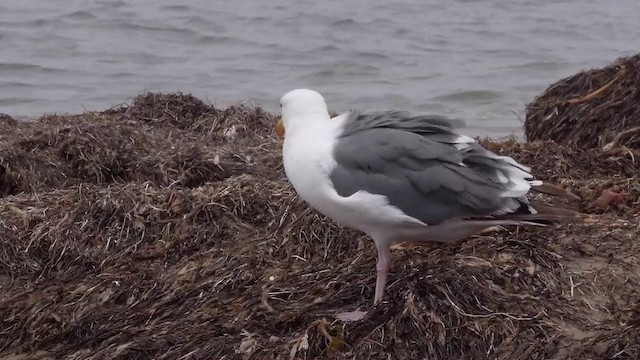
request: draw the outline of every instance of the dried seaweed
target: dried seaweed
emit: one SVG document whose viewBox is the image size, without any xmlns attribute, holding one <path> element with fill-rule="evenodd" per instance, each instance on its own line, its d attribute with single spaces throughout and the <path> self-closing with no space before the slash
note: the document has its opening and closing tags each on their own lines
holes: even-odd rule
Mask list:
<svg viewBox="0 0 640 360">
<path fill-rule="evenodd" d="M 609 144 L 624 145 L 633 148 L 640 147 L 640 74 L 640 53 L 631 57 L 618 59 L 612 64 L 604 68 L 584 71 L 561 80 L 551 85 L 546 91 L 526 107 L 525 134 L 528 140 L 553 140 L 562 144 L 584 147 L 602 147 Z"/>
<path fill-rule="evenodd" d="M 361 322 L 344 324 L 333 319 L 336 312 L 370 307 L 374 289 L 376 256 L 372 241 L 358 232 L 344 229 L 309 209 L 296 195 L 282 175 L 280 142 L 272 135 L 273 117 L 260 110 L 239 106 L 220 111 L 184 95 L 147 95 L 131 105 L 159 108 L 134 111 L 127 107 L 69 117 L 49 116 L 31 124 L 9 125 L 11 133 L 0 138 L 0 184 L 5 196 L 0 201 L 0 357 L 14 359 L 210 359 L 419 358 L 442 359 L 565 359 L 603 358 L 634 359 L 639 357 L 640 232 L 635 222 L 640 192 L 636 152 L 623 147 L 586 149 L 563 146 L 550 141 L 528 143 L 484 141 L 485 146 L 530 164 L 540 178 L 561 184 L 582 198 L 570 205 L 601 216 L 598 222 L 567 224 L 542 229 L 514 228 L 481 235 L 451 245 L 400 246 L 393 251 L 394 264 L 384 300 Z M 629 195 L 595 207 L 595 200 L 606 190 Z"/>
<path fill-rule="evenodd" d="M 256 160 L 249 155 L 265 154 L 258 140 L 265 141 L 273 117 L 259 109 L 240 106 L 234 106 L 224 110 L 216 110 L 191 96 L 176 94 L 150 94 L 136 99 L 133 105 L 125 110 L 111 110 L 101 113 L 88 113 L 81 116 L 47 116 L 34 123 L 22 123 L 10 126 L 0 139 L 0 194 L 14 194 L 25 191 L 31 192 L 70 186 L 82 183 L 104 184 L 149 181 L 157 185 L 183 184 L 189 187 L 197 186 L 207 181 L 219 180 L 248 171 L 246 164 Z M 184 124 L 187 117 L 205 114 L 204 110 L 216 117 L 209 122 L 202 118 L 190 124 L 186 130 L 147 124 L 148 118 L 143 116 L 154 116 L 153 120 L 169 124 L 177 118 L 177 124 Z M 245 157 L 238 156 L 237 147 L 245 147 Z M 139 99 L 153 98 L 154 102 L 143 102 Z M 247 133 L 247 127 L 251 127 L 254 133 Z M 254 143 L 246 143 L 250 135 Z M 154 106 L 160 109 L 147 108 L 143 106 Z M 186 109 L 177 108 L 177 104 Z"/>
</svg>

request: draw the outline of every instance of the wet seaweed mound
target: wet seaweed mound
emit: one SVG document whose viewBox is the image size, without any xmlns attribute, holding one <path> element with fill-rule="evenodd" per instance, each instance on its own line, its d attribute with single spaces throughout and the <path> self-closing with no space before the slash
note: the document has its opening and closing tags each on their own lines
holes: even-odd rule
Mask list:
<svg viewBox="0 0 640 360">
<path fill-rule="evenodd" d="M 640 148 L 640 54 L 625 58 L 621 58 L 605 68 L 584 71 L 553 84 L 540 96 L 526 108 L 525 135 L 528 140 L 553 140 L 562 144 L 590 147 L 603 146 L 612 143 Z"/>
<path fill-rule="evenodd" d="M 236 107 L 220 110 L 184 94 L 147 94 L 120 108 L 74 116 L 47 116 L 33 123 L 1 122 L 0 147 L 0 358 L 18 359 L 307 359 L 330 358 L 530 359 L 601 358 L 636 359 L 640 354 L 640 246 L 636 221 L 640 191 L 636 153 L 626 148 L 574 149 L 551 142 L 484 142 L 488 147 L 532 165 L 541 178 L 557 182 L 582 198 L 568 205 L 602 217 L 596 222 L 539 228 L 497 230 L 450 245 L 397 245 L 386 297 L 362 322 L 344 324 L 334 319 L 336 312 L 370 308 L 374 290 L 376 254 L 371 240 L 361 234 L 338 226 L 302 204 L 284 178 L 280 161 L 281 145 L 273 135 L 274 117 L 256 108 Z"/>
</svg>

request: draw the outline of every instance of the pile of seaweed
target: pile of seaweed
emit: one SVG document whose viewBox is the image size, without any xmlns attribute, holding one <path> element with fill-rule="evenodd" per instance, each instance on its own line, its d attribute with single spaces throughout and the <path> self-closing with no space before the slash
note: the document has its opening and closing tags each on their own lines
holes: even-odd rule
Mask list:
<svg viewBox="0 0 640 360">
<path fill-rule="evenodd" d="M 525 133 L 528 140 L 553 140 L 562 144 L 588 147 L 622 145 L 634 148 L 640 148 L 640 53 L 633 56 L 620 58 L 607 67 L 583 71 L 554 83 L 540 96 L 526 108 Z"/>
<path fill-rule="evenodd" d="M 481 235 L 454 244 L 396 247 L 385 300 L 372 309 L 376 256 L 372 241 L 362 234 L 342 228 L 311 210 L 295 194 L 281 172 L 281 145 L 273 134 L 274 117 L 257 108 L 234 106 L 222 111 L 186 94 L 146 94 L 123 106 L 105 111 L 74 116 L 46 116 L 33 123 L 0 122 L 0 179 L 0 357 L 12 359 L 262 359 L 362 358 L 503 359 L 598 358 L 636 359 L 640 354 L 640 230 L 634 220 L 638 212 L 638 154 L 626 148 L 577 149 L 550 142 L 519 143 L 485 141 L 485 146 L 531 165 L 540 178 L 557 182 L 582 198 L 570 205 L 599 217 L 598 222 L 565 224 L 542 229 L 512 228 Z M 343 323 L 334 319 L 337 312 L 357 309 L 371 310 L 363 322 Z"/>
</svg>

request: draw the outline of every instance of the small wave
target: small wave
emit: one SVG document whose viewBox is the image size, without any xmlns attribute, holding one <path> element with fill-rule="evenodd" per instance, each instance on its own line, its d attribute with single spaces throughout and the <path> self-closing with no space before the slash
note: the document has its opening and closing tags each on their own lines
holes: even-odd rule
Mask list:
<svg viewBox="0 0 640 360">
<path fill-rule="evenodd" d="M 103 5 L 105 5 L 112 8 L 118 8 L 123 7 L 127 5 L 127 2 L 123 0 L 98 0 L 97 3 Z"/>
<path fill-rule="evenodd" d="M 24 63 L 0 63 L 0 71 L 36 71 L 46 73 L 62 73 L 67 71 L 61 69 L 45 67 L 39 65 Z"/>
<path fill-rule="evenodd" d="M 418 75 L 413 74 L 403 77 L 399 78 L 399 80 L 404 81 L 409 81 L 418 82 L 427 81 L 439 78 L 443 76 L 443 74 L 439 72 L 435 72 L 431 73 Z"/>
<path fill-rule="evenodd" d="M 191 10 L 191 7 L 187 5 L 163 5 L 159 7 L 160 10 L 177 11 L 187 11 Z"/>
<path fill-rule="evenodd" d="M 381 69 L 379 67 L 363 64 L 358 64 L 339 62 L 328 67 L 317 70 L 303 77 L 310 80 L 326 79 L 330 78 L 343 80 L 348 77 L 360 79 L 363 77 L 379 74 Z"/>
<path fill-rule="evenodd" d="M 332 26 L 339 27 L 353 27 L 358 25 L 358 23 L 354 20 L 350 18 L 345 18 L 347 19 L 342 19 L 334 22 L 333 21 Z"/>
<path fill-rule="evenodd" d="M 22 82 L 18 81 L 3 81 L 1 82 L 0 83 L 0 88 L 6 89 L 10 89 L 14 90 L 19 89 L 26 89 L 35 88 L 36 86 L 32 84 Z"/>
<path fill-rule="evenodd" d="M 510 69 L 519 70 L 557 70 L 565 68 L 567 64 L 559 62 L 547 61 L 537 61 L 533 62 L 529 62 L 524 64 L 514 65 L 509 67 Z"/>
<path fill-rule="evenodd" d="M 312 76 L 309 77 L 315 77 L 319 78 L 330 77 L 336 74 L 337 74 L 337 72 L 333 70 L 329 69 L 324 70 L 318 71 L 310 75 Z"/>
<path fill-rule="evenodd" d="M 204 44 L 202 45 L 211 44 L 230 44 L 238 41 L 238 39 L 227 36 L 202 35 L 200 35 L 196 38 L 195 42 L 198 44 Z"/>
<path fill-rule="evenodd" d="M 272 18 L 265 16 L 252 16 L 254 17 L 250 17 L 249 20 L 255 22 L 264 22 L 262 23 L 268 22 L 272 20 Z"/>
<path fill-rule="evenodd" d="M 41 28 L 53 24 L 57 19 L 33 18 L 18 20 L 11 18 L 11 20 L 0 20 L 0 27 L 6 27 L 7 29 L 18 28 Z"/>
<path fill-rule="evenodd" d="M 312 50 L 310 51 L 313 53 L 319 52 L 322 53 L 332 52 L 336 53 L 340 51 L 340 48 L 332 44 L 327 44 L 329 45 L 324 45 L 319 47 Z"/>
<path fill-rule="evenodd" d="M 8 98 L 0 98 L 0 106 L 12 106 L 16 105 L 29 103 L 36 102 L 39 100 L 37 99 L 32 98 L 16 97 L 10 97 Z"/>
<path fill-rule="evenodd" d="M 88 11 L 76 11 L 62 16 L 62 18 L 77 20 L 92 20 L 97 18 L 94 14 Z"/>
<path fill-rule="evenodd" d="M 168 25 L 165 26 L 149 25 L 142 24 L 125 21 L 118 21 L 117 25 L 125 29 L 132 30 L 140 31 L 159 32 L 163 32 L 176 34 L 183 35 L 195 35 L 197 34 L 193 29 L 184 28 Z"/>
<path fill-rule="evenodd" d="M 488 101 L 492 101 L 500 98 L 502 95 L 498 92 L 487 90 L 472 90 L 468 91 L 460 91 L 438 96 L 432 98 L 432 100 L 443 101 L 452 101 L 459 102 L 474 101 L 481 102 Z"/>
<path fill-rule="evenodd" d="M 376 52 L 373 52 L 361 51 L 357 53 L 357 56 L 360 57 L 367 59 L 380 59 L 385 60 L 390 59 L 390 57 L 384 54 Z"/>
<path fill-rule="evenodd" d="M 117 79 L 119 79 L 133 77 L 135 76 L 135 74 L 128 72 L 116 72 L 118 73 L 113 73 L 105 75 L 106 78 Z"/>
</svg>

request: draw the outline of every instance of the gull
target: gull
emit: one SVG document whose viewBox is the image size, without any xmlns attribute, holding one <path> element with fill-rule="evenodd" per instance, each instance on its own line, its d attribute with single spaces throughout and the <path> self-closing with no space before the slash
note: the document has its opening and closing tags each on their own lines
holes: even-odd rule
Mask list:
<svg viewBox="0 0 640 360">
<path fill-rule="evenodd" d="M 391 261 L 391 245 L 403 242 L 454 242 L 494 227 L 509 225 L 546 226 L 559 217 L 574 216 L 575 212 L 543 205 L 535 205 L 526 198 L 532 188 L 538 187 L 540 191 L 563 192 L 532 177 L 530 168 L 517 162 L 511 157 L 498 155 L 484 148 L 474 138 L 454 132 L 454 121 L 442 116 L 430 115 L 412 115 L 408 112 L 395 110 L 371 112 L 351 111 L 331 118 L 323 95 L 308 89 L 295 89 L 280 97 L 281 116 L 276 125 L 276 133 L 284 139 L 282 152 L 285 175 L 301 199 L 317 211 L 340 224 L 363 232 L 373 239 L 377 250 L 376 279 L 374 305 L 383 298 Z M 365 311 L 358 310 L 339 314 L 337 318 L 344 321 L 358 321 L 366 315 Z"/>
</svg>

